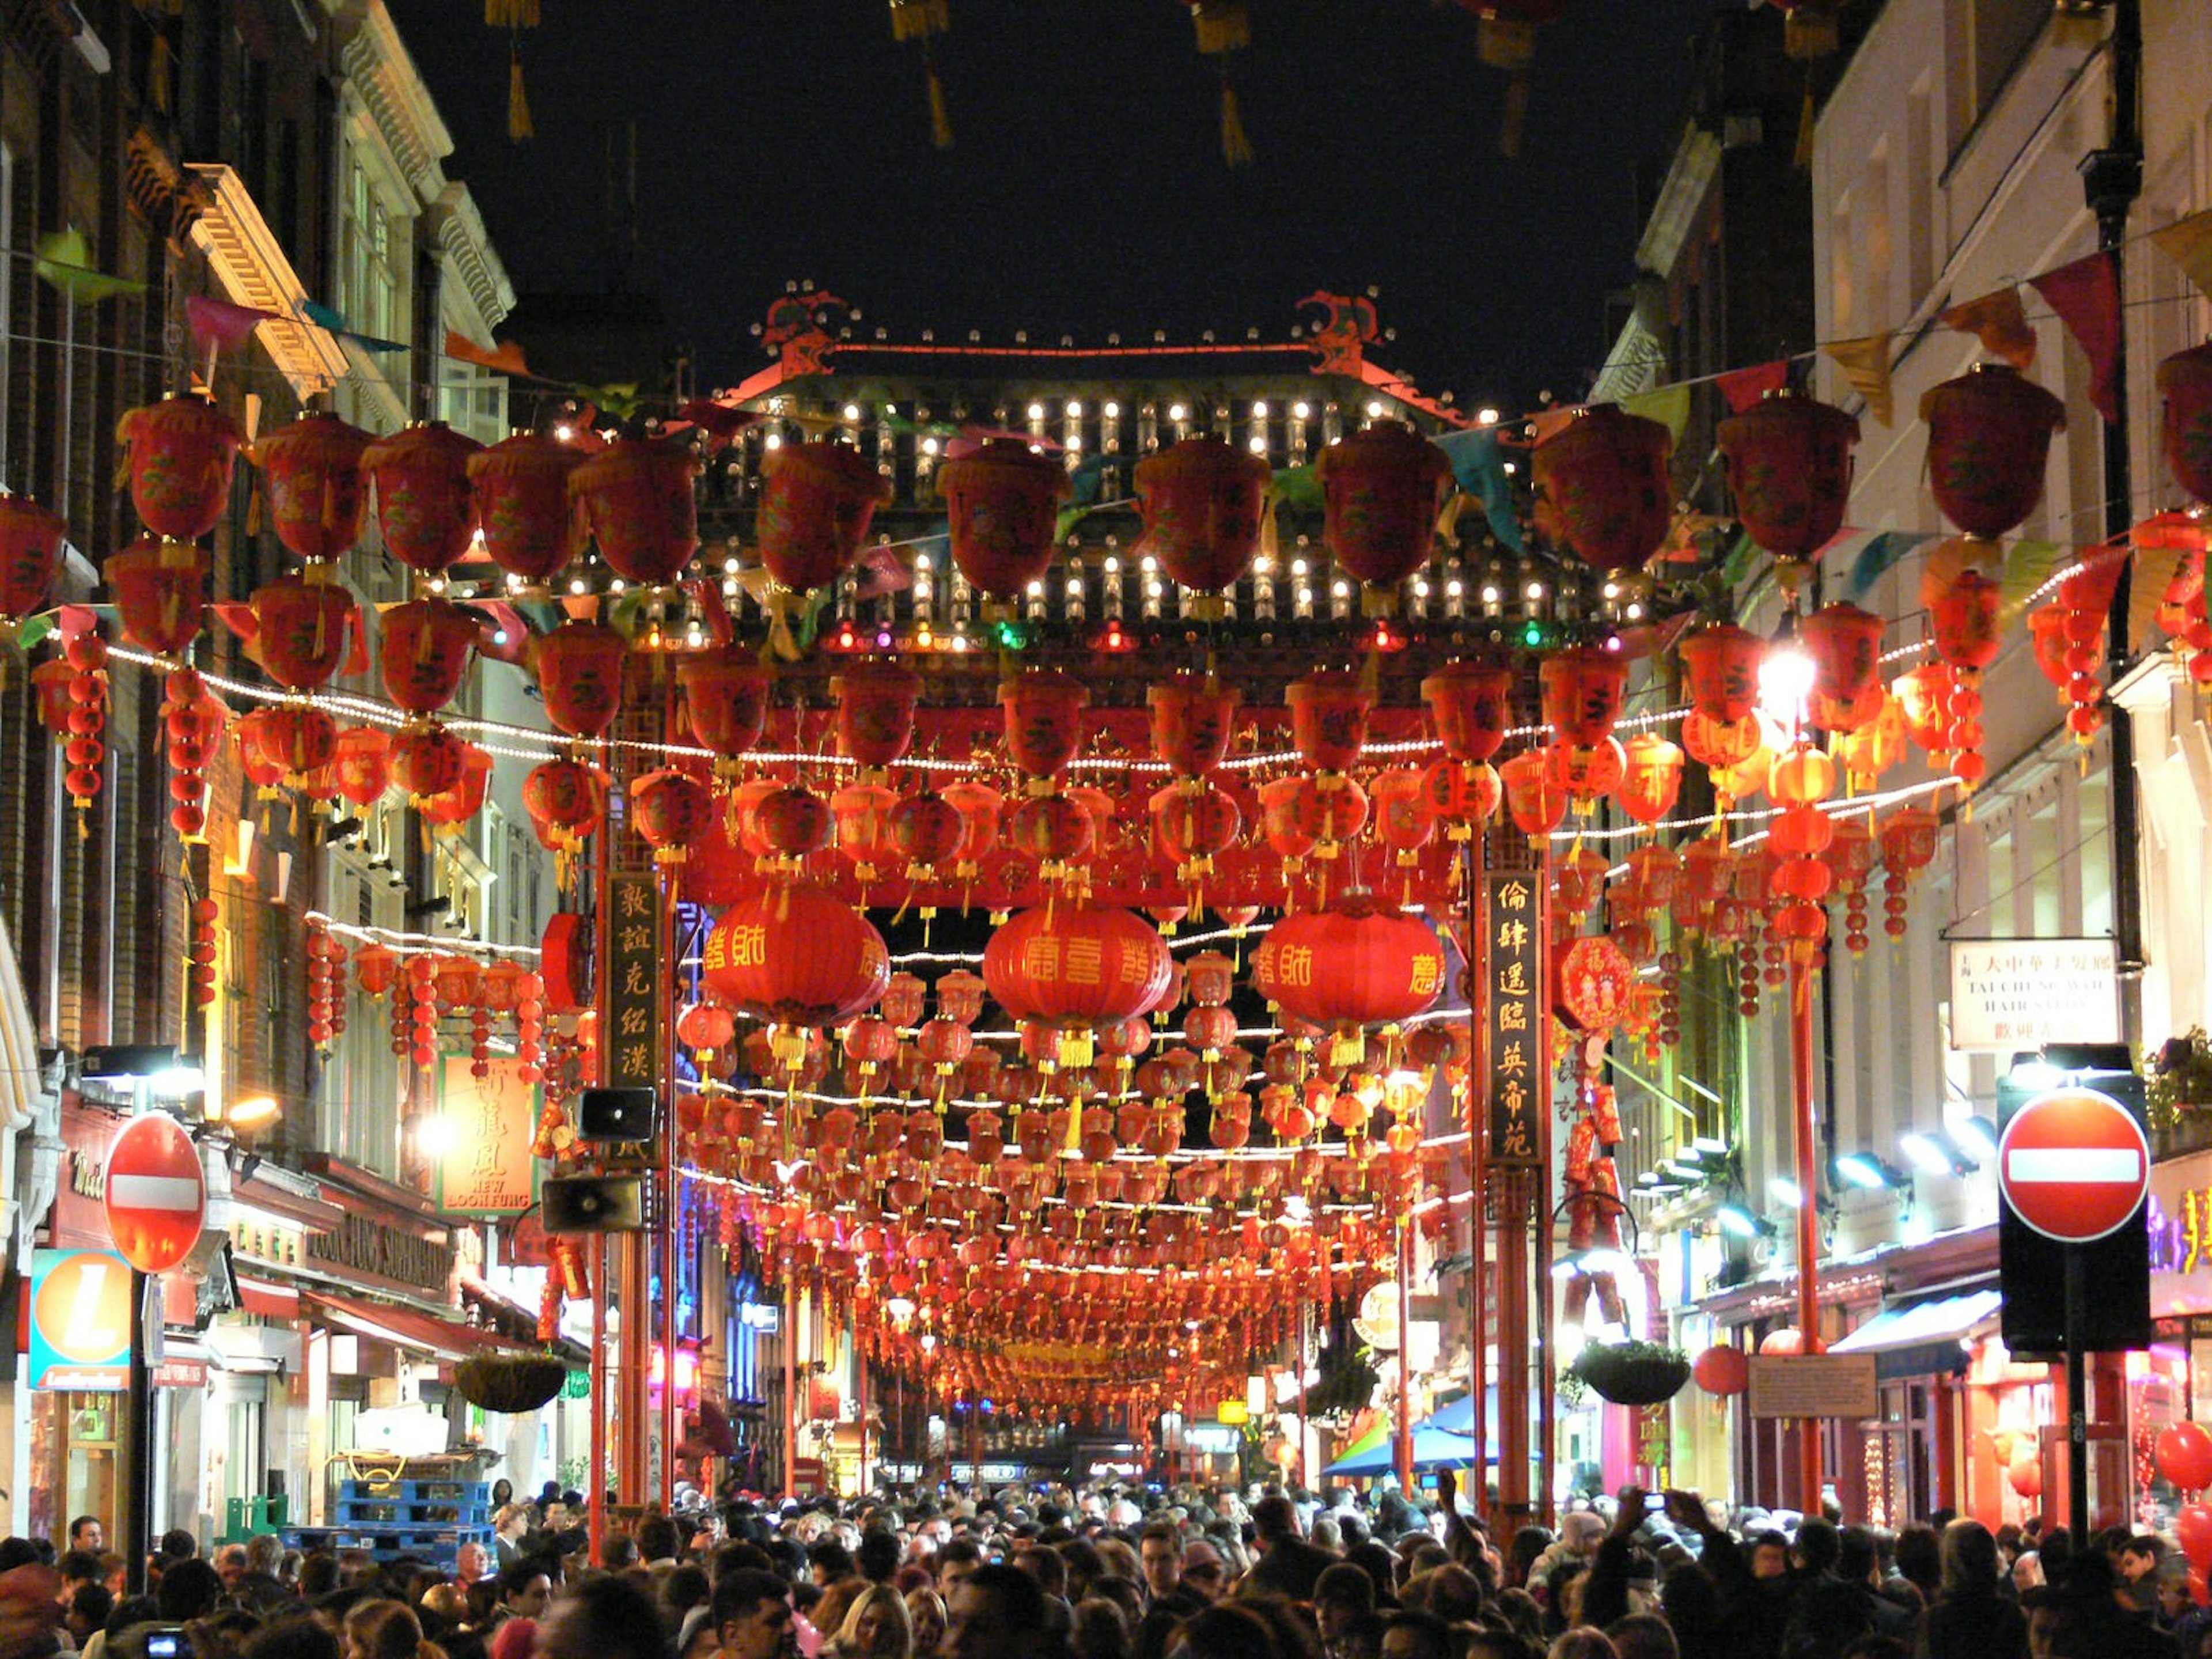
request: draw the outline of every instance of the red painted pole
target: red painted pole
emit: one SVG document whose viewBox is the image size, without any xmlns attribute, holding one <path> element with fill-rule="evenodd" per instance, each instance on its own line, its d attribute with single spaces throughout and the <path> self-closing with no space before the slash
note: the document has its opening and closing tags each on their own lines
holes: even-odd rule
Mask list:
<svg viewBox="0 0 2212 1659">
<path fill-rule="evenodd" d="M 1413 1488 L 1413 1453 L 1410 1407 L 1409 1301 L 1412 1228 L 1408 1217 L 1400 1216 L 1396 1273 L 1398 1362 L 1397 1394 L 1396 1468 L 1401 1490 L 1410 1494 Z"/>
<path fill-rule="evenodd" d="M 1816 1201 L 1818 1164 L 1812 1077 L 1813 1044 L 1809 969 L 1793 952 L 1790 965 L 1790 1034 L 1796 1162 L 1800 1201 L 1797 1212 L 1798 1321 L 1804 1354 L 1820 1352 L 1818 1275 L 1819 1222 Z M 1822 1490 L 1821 1419 L 1806 1419 L 1800 1423 L 1800 1508 L 1806 1516 L 1820 1515 Z"/>
</svg>

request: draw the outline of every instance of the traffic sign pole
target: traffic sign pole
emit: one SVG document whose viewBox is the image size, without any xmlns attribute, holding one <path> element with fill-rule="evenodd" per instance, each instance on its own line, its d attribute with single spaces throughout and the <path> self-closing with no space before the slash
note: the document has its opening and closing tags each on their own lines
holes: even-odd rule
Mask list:
<svg viewBox="0 0 2212 1659">
<path fill-rule="evenodd" d="M 126 1419 L 129 1424 L 129 1477 L 122 1531 L 126 1559 L 126 1587 L 133 1595 L 148 1594 L 154 1504 L 152 1400 L 147 1340 L 151 1322 L 161 1317 L 155 1297 L 158 1281 L 135 1267 L 131 1271 L 133 1334 L 128 1374 Z"/>
<path fill-rule="evenodd" d="M 2085 1248 L 2079 1243 L 2064 1246 L 2064 1294 L 2065 1322 L 2064 1367 L 2068 1413 L 2069 1523 L 2072 1539 L 2085 1540 L 2088 1537 L 2088 1474 L 2087 1410 L 2084 1354 L 2080 1335 L 2087 1304 Z"/>
</svg>

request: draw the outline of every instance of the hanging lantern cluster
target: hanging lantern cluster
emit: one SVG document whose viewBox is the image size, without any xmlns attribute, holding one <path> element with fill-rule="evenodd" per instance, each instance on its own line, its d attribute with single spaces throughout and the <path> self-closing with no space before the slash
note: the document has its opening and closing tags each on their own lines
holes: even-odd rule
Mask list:
<svg viewBox="0 0 2212 1659">
<path fill-rule="evenodd" d="M 198 840 L 204 831 L 208 767 L 217 753 L 227 727 L 228 710 L 204 684 L 198 672 L 188 667 L 172 669 L 165 678 L 162 713 L 166 760 L 170 769 L 170 823 L 179 837 L 188 842 Z"/>
<path fill-rule="evenodd" d="M 305 931 L 308 1000 L 307 1036 L 311 1044 L 325 1055 L 344 1029 L 344 993 L 347 948 L 319 919 L 311 919 Z"/>
<path fill-rule="evenodd" d="M 2069 732 L 2084 751 L 2093 743 L 2103 723 L 2105 639 L 2114 592 L 2124 563 L 2121 550 L 2100 548 L 2093 551 L 2081 567 L 2060 578 L 2052 602 L 2031 611 L 2027 617 L 2038 667 L 2057 690 Z"/>
<path fill-rule="evenodd" d="M 191 927 L 187 957 L 186 982 L 192 1006 L 197 1008 L 210 1007 L 216 1000 L 217 945 L 215 929 L 221 911 L 217 902 L 211 896 L 204 896 L 191 900 L 188 913 Z"/>
</svg>

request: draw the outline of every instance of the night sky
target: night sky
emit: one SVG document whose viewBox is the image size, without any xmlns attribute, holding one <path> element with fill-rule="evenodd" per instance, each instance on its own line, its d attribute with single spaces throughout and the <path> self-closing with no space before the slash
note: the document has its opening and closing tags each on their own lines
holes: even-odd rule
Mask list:
<svg viewBox="0 0 2212 1659">
<path fill-rule="evenodd" d="M 543 25 L 520 37 L 538 137 L 519 147 L 506 138 L 507 42 L 471 0 L 389 0 L 457 143 L 447 169 L 471 186 L 519 290 L 599 289 L 617 269 L 605 210 L 609 137 L 635 120 L 637 226 L 629 283 L 658 296 L 711 385 L 732 385 L 764 361 L 749 331 L 787 281 L 811 277 L 900 338 L 983 337 L 1101 345 L 1108 334 L 1283 337 L 1304 294 L 1377 289 L 1382 322 L 1398 331 L 1376 358 L 1464 403 L 1523 406 L 1540 390 L 1577 396 L 1604 356 L 1604 295 L 1627 282 L 1638 225 L 1638 167 L 1655 177 L 1676 131 L 1694 33 L 1717 0 L 1580 0 L 1540 37 L 1522 160 L 1497 153 L 1505 77 L 1478 62 L 1474 18 L 1432 0 L 1251 0 L 1254 44 L 1229 60 L 1257 162 L 1232 173 L 1218 153 L 1218 79 L 1178 0 L 951 0 L 952 31 L 935 46 L 957 144 L 932 149 L 918 51 L 893 41 L 884 0 L 542 0 Z"/>
</svg>

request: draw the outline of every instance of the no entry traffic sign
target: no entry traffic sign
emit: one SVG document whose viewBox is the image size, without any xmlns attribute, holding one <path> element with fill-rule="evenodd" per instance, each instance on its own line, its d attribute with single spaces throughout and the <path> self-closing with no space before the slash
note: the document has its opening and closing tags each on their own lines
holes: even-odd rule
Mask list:
<svg viewBox="0 0 2212 1659">
<path fill-rule="evenodd" d="M 205 1218 L 205 1188 L 197 1150 L 181 1125 L 165 1113 L 151 1112 L 127 1122 L 110 1148 L 105 1179 L 104 1206 L 112 1236 L 120 1254 L 138 1271 L 149 1274 L 163 1273 L 185 1260 L 199 1240 Z"/>
<path fill-rule="evenodd" d="M 2019 1218 L 2034 1231 L 2063 1243 L 2086 1243 L 2113 1233 L 2138 1212 L 2148 1193 L 2150 1154 L 2144 1130 L 2134 1114 L 2112 1097 L 2091 1089 L 2069 1085 L 2042 1094 L 2021 1107 L 2005 1125 L 1997 1147 L 2000 1193 Z"/>
</svg>

